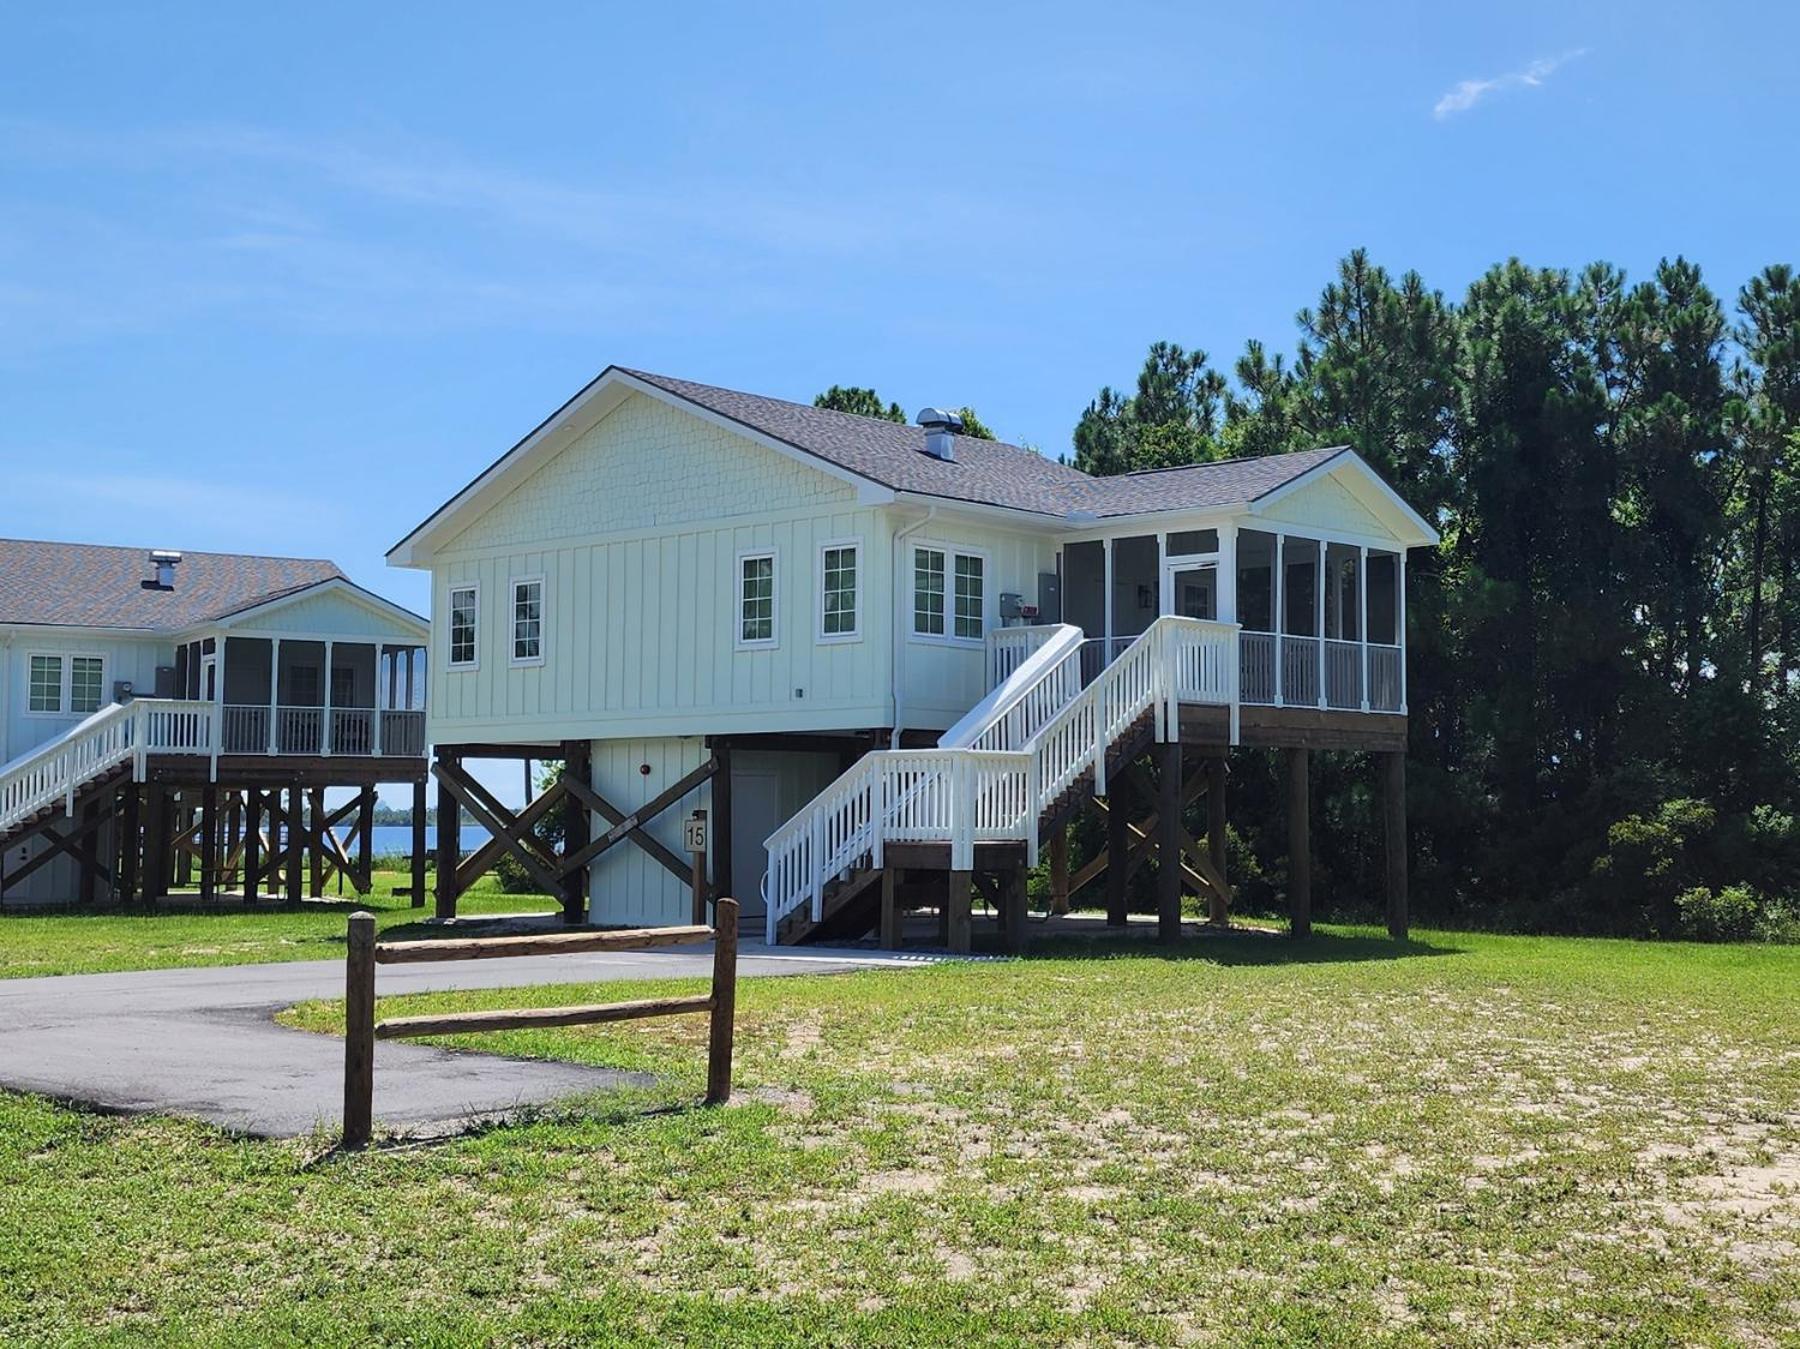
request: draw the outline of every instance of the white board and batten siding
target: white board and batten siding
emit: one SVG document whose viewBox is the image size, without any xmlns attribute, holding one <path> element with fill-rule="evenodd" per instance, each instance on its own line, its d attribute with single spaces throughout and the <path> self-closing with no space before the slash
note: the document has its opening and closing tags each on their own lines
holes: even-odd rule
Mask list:
<svg viewBox="0 0 1800 1349">
<path fill-rule="evenodd" d="M 890 641 L 882 595 L 888 583 L 887 526 L 879 510 L 859 506 L 853 489 L 823 473 L 640 394 L 626 400 L 438 551 L 433 564 L 435 630 L 429 704 L 432 740 L 439 742 L 669 736 L 773 729 L 820 730 L 880 725 L 887 715 Z M 856 640 L 821 641 L 818 629 L 820 549 L 845 540 L 860 543 L 861 629 Z M 744 647 L 738 640 L 739 559 L 763 551 L 776 556 L 776 640 L 770 646 Z M 543 660 L 531 665 L 512 661 L 511 601 L 514 580 L 543 578 Z M 449 667 L 449 592 L 472 583 L 478 592 L 477 668 Z"/>
</svg>

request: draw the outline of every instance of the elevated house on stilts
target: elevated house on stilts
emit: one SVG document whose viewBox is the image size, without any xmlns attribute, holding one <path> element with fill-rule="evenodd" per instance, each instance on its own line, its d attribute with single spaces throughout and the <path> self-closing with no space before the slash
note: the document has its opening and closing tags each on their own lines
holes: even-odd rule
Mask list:
<svg viewBox="0 0 1800 1349">
<path fill-rule="evenodd" d="M 226 895 L 298 901 L 340 875 L 360 892 L 369 886 L 377 785 L 411 786 L 415 899 L 424 896 L 426 621 L 353 583 L 328 561 L 0 540 L 0 903 L 153 902 L 179 890 L 209 901 Z"/>
<path fill-rule="evenodd" d="M 1343 447 L 1097 480 L 1023 448 L 963 436 L 954 416 L 929 409 L 904 426 L 617 367 L 607 370 L 398 543 L 388 560 L 433 573 L 430 721 L 442 823 L 466 810 L 494 839 L 460 864 L 454 827 L 441 829 L 437 912 L 453 915 L 459 890 L 506 853 L 563 897 L 568 920 L 640 924 L 689 922 L 692 872 L 681 821 L 708 812 L 701 889 L 734 896 L 769 943 L 876 934 L 896 945 L 907 908 L 933 908 L 951 948 L 970 946 L 974 894 L 989 897 L 1008 946 L 1025 932 L 1025 870 L 1047 852 L 1059 901 L 1085 876 L 1068 875 L 1068 825 L 1082 810 L 1106 813 L 1108 912 L 1121 921 L 1133 859 L 1158 855 L 1160 927 L 1173 938 L 1187 890 L 1222 920 L 1232 899 L 1224 858 L 1226 755 L 1236 745 L 1281 748 L 1289 757 L 1294 926 L 1309 923 L 1308 756 L 1317 749 L 1373 752 L 1385 786 L 1391 927 L 1405 931 L 1406 553 L 1437 535 L 1358 455 Z M 496 755 L 562 760 L 563 776 L 519 813 L 501 806 L 463 764 Z M 1182 817 L 1203 793 L 1208 800 L 1205 840 L 1189 837 Z M 564 826 L 556 848 L 535 827 L 554 811 Z"/>
</svg>

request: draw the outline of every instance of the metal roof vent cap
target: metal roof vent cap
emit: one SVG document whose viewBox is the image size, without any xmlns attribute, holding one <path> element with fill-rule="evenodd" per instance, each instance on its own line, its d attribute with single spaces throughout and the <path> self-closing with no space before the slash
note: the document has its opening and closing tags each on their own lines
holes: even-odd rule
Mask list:
<svg viewBox="0 0 1800 1349">
<path fill-rule="evenodd" d="M 927 407 L 917 414 L 916 421 L 925 431 L 926 453 L 945 462 L 956 462 L 954 439 L 963 429 L 963 420 L 958 414 L 934 407 Z"/>
<path fill-rule="evenodd" d="M 148 556 L 155 572 L 154 580 L 145 581 L 145 587 L 172 591 L 174 583 L 174 568 L 182 559 L 182 555 L 179 551 L 163 550 L 152 550 Z"/>
</svg>

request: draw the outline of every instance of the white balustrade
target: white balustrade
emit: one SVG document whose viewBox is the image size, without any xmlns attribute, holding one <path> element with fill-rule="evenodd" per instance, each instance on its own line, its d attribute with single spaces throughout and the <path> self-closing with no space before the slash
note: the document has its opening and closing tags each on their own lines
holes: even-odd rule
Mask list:
<svg viewBox="0 0 1800 1349">
<path fill-rule="evenodd" d="M 1371 643 L 1368 648 L 1369 670 L 1369 707 L 1371 711 L 1399 712 L 1402 701 L 1402 689 L 1403 649 L 1397 645 Z"/>
<path fill-rule="evenodd" d="M 1362 686 L 1363 648 L 1360 642 L 1335 639 L 1326 639 L 1325 651 L 1326 706 L 1336 709 L 1360 709 L 1362 700 Z"/>
</svg>

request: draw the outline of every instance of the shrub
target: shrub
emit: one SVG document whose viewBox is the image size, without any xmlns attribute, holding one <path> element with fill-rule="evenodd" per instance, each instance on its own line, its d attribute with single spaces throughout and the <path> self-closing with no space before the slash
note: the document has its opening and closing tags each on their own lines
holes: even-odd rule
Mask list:
<svg viewBox="0 0 1800 1349">
<path fill-rule="evenodd" d="M 1733 884 L 1714 890 L 1704 886 L 1691 887 L 1677 896 L 1675 901 L 1683 935 L 1709 941 L 1740 941 L 1755 936 L 1765 906 L 1761 898 L 1749 885 Z"/>
</svg>

